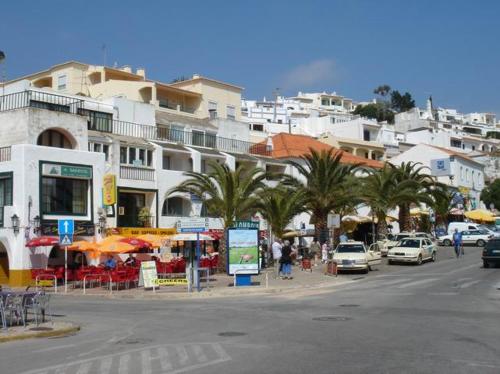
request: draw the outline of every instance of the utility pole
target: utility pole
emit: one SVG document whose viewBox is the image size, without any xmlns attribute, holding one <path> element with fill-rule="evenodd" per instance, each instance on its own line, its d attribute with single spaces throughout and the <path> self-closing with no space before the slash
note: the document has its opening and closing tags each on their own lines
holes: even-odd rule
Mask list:
<svg viewBox="0 0 500 374">
<path fill-rule="evenodd" d="M 277 121 L 277 101 L 279 92 L 279 88 L 277 88 L 273 91 L 274 99 L 274 110 L 273 119 L 273 123 L 276 123 Z"/>
</svg>

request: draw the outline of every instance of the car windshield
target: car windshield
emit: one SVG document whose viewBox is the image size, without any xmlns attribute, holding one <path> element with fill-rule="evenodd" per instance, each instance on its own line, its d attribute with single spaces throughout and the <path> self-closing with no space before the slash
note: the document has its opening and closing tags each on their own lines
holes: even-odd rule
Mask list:
<svg viewBox="0 0 500 374">
<path fill-rule="evenodd" d="M 412 239 L 403 239 L 398 245 L 398 247 L 406 247 L 419 248 L 420 246 L 420 240 Z"/>
<path fill-rule="evenodd" d="M 358 245 L 339 245 L 336 250 L 337 253 L 364 253 L 365 251 L 364 246 L 360 244 Z"/>
<path fill-rule="evenodd" d="M 397 241 L 399 241 L 405 238 L 409 237 L 409 235 L 405 234 L 399 234 L 401 235 L 397 235 L 395 239 Z"/>
</svg>

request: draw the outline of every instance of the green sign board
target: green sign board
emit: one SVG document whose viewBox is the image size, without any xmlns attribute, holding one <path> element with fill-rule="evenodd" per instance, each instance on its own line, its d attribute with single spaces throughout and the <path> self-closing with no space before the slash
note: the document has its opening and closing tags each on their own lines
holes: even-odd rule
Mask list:
<svg viewBox="0 0 500 374">
<path fill-rule="evenodd" d="M 83 166 L 76 166 L 53 164 L 43 164 L 43 168 L 42 173 L 46 176 L 53 176 L 74 178 L 85 179 L 92 179 L 92 168 Z"/>
<path fill-rule="evenodd" d="M 251 221 L 235 221 L 233 228 L 244 229 L 259 229 L 259 222 Z"/>
</svg>

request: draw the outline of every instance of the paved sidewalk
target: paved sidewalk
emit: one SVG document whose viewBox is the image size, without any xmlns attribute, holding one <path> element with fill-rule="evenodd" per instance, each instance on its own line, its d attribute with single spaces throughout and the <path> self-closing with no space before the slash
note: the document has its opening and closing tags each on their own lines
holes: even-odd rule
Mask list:
<svg viewBox="0 0 500 374">
<path fill-rule="evenodd" d="M 308 270 L 301 271 L 300 266 L 293 266 L 292 275 L 294 279 L 283 279 L 275 277 L 273 268 L 269 268 L 263 269 L 260 275 L 252 277 L 253 286 L 239 287 L 233 287 L 234 277 L 223 274 L 212 274 L 207 288 L 207 283 L 204 279 L 201 284 L 202 288 L 200 292 L 196 290 L 188 294 L 186 285 L 166 286 L 162 286 L 154 291 L 141 288 L 122 289 L 118 290 L 114 289 L 111 294 L 107 288 L 100 287 L 86 288 L 86 295 L 83 295 L 83 290 L 80 288 L 69 288 L 66 296 L 98 296 L 113 298 L 161 299 L 192 298 L 220 297 L 243 296 L 261 294 L 273 294 L 283 292 L 292 292 L 296 290 L 332 287 L 332 286 L 342 283 L 349 282 L 349 278 L 331 276 L 324 274 L 325 269 L 324 265 L 318 265 L 317 267 L 313 267 L 312 271 Z M 61 285 L 58 289 L 58 294 L 63 294 L 64 289 Z"/>
<path fill-rule="evenodd" d="M 16 326 L 10 327 L 5 331 L 0 329 L 0 343 L 31 338 L 46 337 L 56 337 L 75 333 L 80 330 L 80 326 L 71 322 L 45 322 L 38 325 L 30 324 L 25 327 L 23 326 Z"/>
</svg>

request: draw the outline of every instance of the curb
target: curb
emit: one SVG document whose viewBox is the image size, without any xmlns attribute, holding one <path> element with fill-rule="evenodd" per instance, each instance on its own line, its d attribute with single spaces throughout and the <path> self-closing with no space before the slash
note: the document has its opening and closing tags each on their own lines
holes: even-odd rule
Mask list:
<svg viewBox="0 0 500 374">
<path fill-rule="evenodd" d="M 71 326 L 63 328 L 50 331 L 37 331 L 39 332 L 30 331 L 22 332 L 18 334 L 9 336 L 4 336 L 0 335 L 0 343 L 2 343 L 14 341 L 34 338 L 38 338 L 57 337 L 73 333 L 80 331 L 81 326 L 74 323 L 67 323 L 72 325 Z"/>
</svg>

